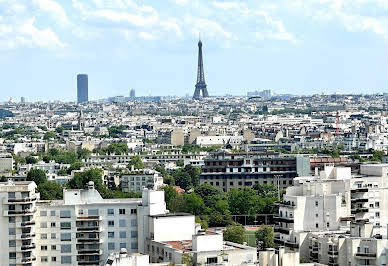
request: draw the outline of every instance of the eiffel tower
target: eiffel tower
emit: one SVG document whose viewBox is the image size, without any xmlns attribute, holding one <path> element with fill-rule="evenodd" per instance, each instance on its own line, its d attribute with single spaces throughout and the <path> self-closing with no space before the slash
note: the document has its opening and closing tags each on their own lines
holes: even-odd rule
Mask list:
<svg viewBox="0 0 388 266">
<path fill-rule="evenodd" d="M 202 48 L 202 44 L 201 39 L 199 39 L 198 46 L 198 65 L 197 78 L 197 82 L 195 86 L 195 91 L 193 97 L 193 99 L 200 99 L 201 92 L 202 90 L 202 96 L 205 97 L 209 97 L 209 96 L 206 83 L 205 84 L 204 70 L 203 63 Z"/>
</svg>

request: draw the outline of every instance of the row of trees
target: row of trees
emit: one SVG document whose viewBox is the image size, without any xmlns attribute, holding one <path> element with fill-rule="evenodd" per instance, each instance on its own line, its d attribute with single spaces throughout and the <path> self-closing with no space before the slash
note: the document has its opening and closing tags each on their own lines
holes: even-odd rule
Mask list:
<svg viewBox="0 0 388 266">
<path fill-rule="evenodd" d="M 224 192 L 207 184 L 194 187 L 193 192 L 189 193 L 180 194 L 170 185 L 164 187 L 166 204 L 168 209 L 172 212 L 186 212 L 191 213 L 199 217 L 204 225 L 208 225 L 213 227 L 233 225 L 232 215 L 247 215 L 253 217 L 258 214 L 266 214 L 273 213 L 274 204 L 276 200 L 277 190 L 275 186 L 271 185 L 260 185 L 253 188 L 247 187 L 240 189 L 232 189 L 228 192 Z"/>
<path fill-rule="evenodd" d="M 263 226 L 256 230 L 255 233 L 255 237 L 257 245 L 260 246 L 261 249 L 272 248 L 274 247 L 274 234 L 273 227 L 269 226 Z M 228 241 L 236 243 L 243 244 L 244 242 L 248 242 L 247 239 L 247 233 L 246 229 L 241 225 L 237 224 L 236 225 L 232 225 L 227 227 L 223 235 L 225 241 Z"/>
</svg>

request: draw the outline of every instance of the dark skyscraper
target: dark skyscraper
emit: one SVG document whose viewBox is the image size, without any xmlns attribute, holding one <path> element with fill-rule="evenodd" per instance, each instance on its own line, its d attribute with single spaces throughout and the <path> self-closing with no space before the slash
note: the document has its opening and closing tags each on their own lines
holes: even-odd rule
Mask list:
<svg viewBox="0 0 388 266">
<path fill-rule="evenodd" d="M 197 78 L 197 82 L 195 86 L 195 91 L 193 97 L 193 99 L 199 99 L 202 91 L 202 96 L 205 97 L 209 97 L 208 91 L 207 90 L 207 86 L 205 82 L 204 71 L 203 63 L 202 48 L 202 44 L 201 39 L 199 39 L 198 46 L 198 67 Z"/>
<path fill-rule="evenodd" d="M 130 98 L 135 98 L 136 96 L 135 90 L 133 89 L 131 89 L 130 92 Z"/>
<path fill-rule="evenodd" d="M 84 74 L 78 74 L 77 77 L 77 103 L 81 103 L 88 102 L 88 75 Z"/>
</svg>

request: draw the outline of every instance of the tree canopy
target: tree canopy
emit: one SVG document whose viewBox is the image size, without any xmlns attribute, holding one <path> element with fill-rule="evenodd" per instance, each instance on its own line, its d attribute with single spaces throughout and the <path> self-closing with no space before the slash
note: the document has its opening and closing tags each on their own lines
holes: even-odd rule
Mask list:
<svg viewBox="0 0 388 266">
<path fill-rule="evenodd" d="M 245 228 L 241 225 L 231 225 L 227 227 L 223 235 L 225 241 L 227 241 L 242 244 L 246 241 L 246 232 Z"/>
<path fill-rule="evenodd" d="M 256 235 L 257 242 L 261 244 L 262 249 L 271 248 L 275 247 L 274 246 L 274 232 L 272 227 L 268 226 L 263 226 L 263 227 L 259 229 L 255 232 L 255 237 Z"/>
<path fill-rule="evenodd" d="M 30 170 L 27 175 L 27 180 L 29 181 L 33 181 L 38 185 L 46 182 L 47 180 L 47 179 L 46 175 L 44 171 L 40 169 L 36 169 L 34 168 Z"/>
</svg>

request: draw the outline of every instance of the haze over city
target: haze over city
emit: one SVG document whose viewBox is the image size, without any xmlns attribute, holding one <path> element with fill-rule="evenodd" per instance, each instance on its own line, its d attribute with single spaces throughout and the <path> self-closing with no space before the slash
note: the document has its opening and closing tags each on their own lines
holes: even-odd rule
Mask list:
<svg viewBox="0 0 388 266">
<path fill-rule="evenodd" d="M 344 0 L 310 1 L 192 1 L 184 0 L 150 1 L 114 0 L 109 1 L 87 0 L 60 1 L 56 0 L 2 0 L 0 4 L 0 66 L 1 92 L 0 101 L 8 101 L 10 97 L 17 99 L 23 96 L 32 101 L 44 101 L 53 100 L 76 101 L 76 74 L 83 73 L 89 74 L 89 98 L 93 100 L 120 95 L 128 95 L 130 89 L 135 88 L 138 96 L 159 95 L 192 95 L 196 80 L 197 46 L 198 37 L 200 32 L 203 44 L 206 81 L 210 95 L 245 95 L 248 91 L 270 89 L 277 93 L 307 94 L 320 93 L 366 93 L 387 92 L 388 77 L 385 72 L 387 68 L 388 4 L 384 1 L 373 0 L 365 1 Z"/>
</svg>

